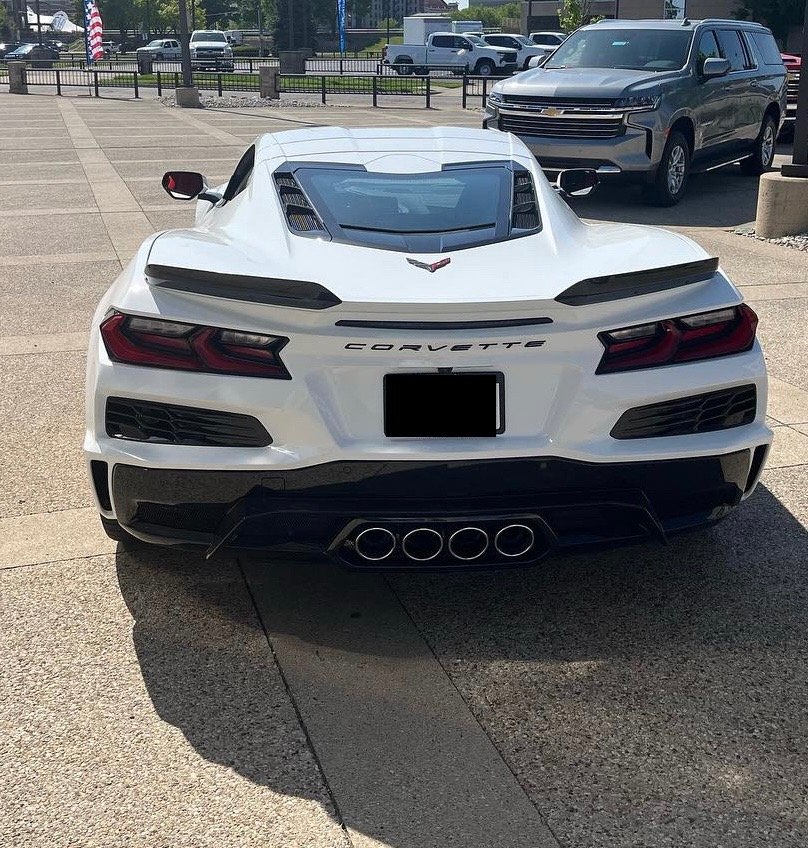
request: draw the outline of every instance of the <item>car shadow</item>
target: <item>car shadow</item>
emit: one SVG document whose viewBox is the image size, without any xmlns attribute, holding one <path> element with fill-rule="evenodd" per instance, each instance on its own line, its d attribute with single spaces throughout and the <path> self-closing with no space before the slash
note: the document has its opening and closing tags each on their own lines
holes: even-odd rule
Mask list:
<svg viewBox="0 0 808 848">
<path fill-rule="evenodd" d="M 640 186 L 604 182 L 590 196 L 583 198 L 569 198 L 568 202 L 580 217 L 590 220 L 668 226 L 716 228 L 730 229 L 755 220 L 756 214 L 759 180 L 742 174 L 738 165 L 730 165 L 723 168 L 691 176 L 685 197 L 674 207 L 656 207 L 645 204 Z M 790 144 L 779 144 L 777 154 L 790 156 L 792 148 Z"/>
<path fill-rule="evenodd" d="M 205 563 L 186 553 L 117 553 L 118 577 L 122 594 L 134 618 L 133 641 L 147 690 L 160 717 L 180 729 L 199 755 L 286 795 L 307 793 L 284 766 L 291 737 L 302 738 L 278 704 L 286 699 L 278 684 L 263 628 L 290 654 L 299 653 L 291 689 L 315 711 L 340 712 L 381 728 L 420 726 L 430 738 L 462 739 L 469 729 L 458 726 L 457 714 L 416 698 L 394 702 L 384 685 L 363 685 L 361 676 L 331 675 L 330 665 L 349 655 L 362 665 L 379 656 L 405 683 L 413 662 L 436 657 L 540 809 L 548 805 L 553 819 L 555 784 L 564 781 L 568 798 L 581 793 L 576 811 L 562 804 L 553 825 L 561 831 L 588 813 L 592 783 L 607 792 L 633 791 L 633 778 L 620 787 L 598 757 L 621 763 L 635 743 L 625 733 L 641 733 L 650 749 L 638 768 L 654 770 L 655 792 L 673 805 L 693 791 L 688 816 L 707 829 L 744 821 L 748 843 L 794 826 L 788 805 L 801 780 L 788 746 L 803 736 L 804 682 L 808 677 L 806 626 L 808 619 L 808 533 L 776 496 L 762 485 L 746 504 L 713 530 L 675 539 L 669 546 L 651 545 L 551 559 L 531 569 L 480 573 L 380 575 L 347 573 L 327 564 L 252 563 L 246 570 L 250 594 L 233 559 Z M 710 783 L 697 788 L 711 762 L 732 762 L 740 757 L 753 769 L 759 756 L 772 781 L 734 786 L 731 799 Z M 395 848 L 427 848 L 403 822 L 372 819 L 349 824 Z M 390 769 L 374 775 L 376 795 L 400 797 L 400 777 L 395 767 L 402 748 L 390 742 Z M 643 827 L 644 801 L 628 799 L 626 816 L 609 821 L 612 829 Z M 588 751 L 586 738 L 605 710 L 618 710 L 608 732 Z M 423 638 L 402 638 L 400 618 L 387 598 L 391 590 Z M 562 738 L 546 734 L 547 717 L 558 711 L 558 724 L 574 719 Z M 786 809 L 769 821 L 764 809 L 772 791 Z M 558 680 L 559 669 L 589 677 L 576 688 Z M 326 742 L 333 753 L 354 743 L 348 735 Z M 533 774 L 537 756 L 554 765 Z M 746 807 L 761 814 L 746 822 Z M 512 739 L 507 727 L 522 728 Z"/>
</svg>

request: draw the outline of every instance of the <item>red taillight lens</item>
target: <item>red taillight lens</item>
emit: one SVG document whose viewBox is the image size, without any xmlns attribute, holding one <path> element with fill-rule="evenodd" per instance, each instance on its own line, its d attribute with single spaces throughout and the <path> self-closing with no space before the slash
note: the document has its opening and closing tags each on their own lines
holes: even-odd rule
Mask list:
<svg viewBox="0 0 808 848">
<path fill-rule="evenodd" d="M 744 303 L 738 306 L 600 333 L 598 337 L 606 350 L 595 373 L 611 373 L 700 360 L 743 352 L 750 349 L 754 341 L 758 319 L 754 311 Z"/>
<path fill-rule="evenodd" d="M 289 340 L 282 337 L 133 316 L 114 312 L 101 323 L 100 332 L 110 358 L 117 362 L 160 368 L 281 379 L 292 379 L 278 354 Z"/>
</svg>

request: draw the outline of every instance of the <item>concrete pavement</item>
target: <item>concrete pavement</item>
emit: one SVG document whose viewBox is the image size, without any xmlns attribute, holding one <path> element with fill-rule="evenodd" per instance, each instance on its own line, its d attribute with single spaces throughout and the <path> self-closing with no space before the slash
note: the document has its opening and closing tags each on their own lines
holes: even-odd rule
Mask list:
<svg viewBox="0 0 808 848">
<path fill-rule="evenodd" d="M 586 217 L 663 224 L 691 236 L 717 255 L 758 311 L 772 378 L 769 413 L 777 441 L 763 484 L 747 505 L 715 530 L 671 544 L 565 558 L 529 571 L 475 575 L 346 575 L 323 566 L 271 565 L 225 557 L 207 564 L 185 554 L 118 550 L 99 530 L 80 456 L 85 335 L 94 303 L 146 233 L 190 222 L 191 209 L 170 201 L 157 185 L 164 170 L 181 166 L 224 179 L 256 133 L 310 124 L 405 125 L 412 122 L 477 124 L 478 115 L 441 105 L 439 111 L 347 108 L 182 112 L 153 103 L 0 94 L 0 409 L 3 415 L 0 458 L 0 844 L 18 846 L 310 846 L 436 848 L 451 845 L 617 848 L 664 845 L 801 848 L 807 843 L 806 797 L 808 562 L 808 351 L 808 255 L 734 235 L 729 230 L 754 218 L 755 183 L 730 169 L 700 178 L 687 199 L 673 210 L 648 210 L 628 192 L 606 189 L 575 206 Z"/>
</svg>

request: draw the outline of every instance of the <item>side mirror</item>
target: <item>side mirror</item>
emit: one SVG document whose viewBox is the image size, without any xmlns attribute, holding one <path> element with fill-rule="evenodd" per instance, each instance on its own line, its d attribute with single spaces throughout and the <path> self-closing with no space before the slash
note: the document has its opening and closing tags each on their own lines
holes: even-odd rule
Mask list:
<svg viewBox="0 0 808 848">
<path fill-rule="evenodd" d="M 190 200 L 196 198 L 206 190 L 205 178 L 198 172 L 173 171 L 165 173 L 162 179 L 162 187 L 173 199 L 182 200 Z"/>
<path fill-rule="evenodd" d="M 728 59 L 724 58 L 712 58 L 706 58 L 703 64 L 700 76 L 705 79 L 725 76 L 730 71 L 730 64 Z"/>
<path fill-rule="evenodd" d="M 528 64 L 529 68 L 535 68 L 542 67 L 546 63 L 549 58 L 551 54 L 545 54 L 541 56 L 537 56 L 530 59 Z"/>
<path fill-rule="evenodd" d="M 569 169 L 560 172 L 555 185 L 556 189 L 561 193 L 570 196 L 587 196 L 594 190 L 599 183 L 599 179 L 596 172 L 591 169 Z"/>
</svg>

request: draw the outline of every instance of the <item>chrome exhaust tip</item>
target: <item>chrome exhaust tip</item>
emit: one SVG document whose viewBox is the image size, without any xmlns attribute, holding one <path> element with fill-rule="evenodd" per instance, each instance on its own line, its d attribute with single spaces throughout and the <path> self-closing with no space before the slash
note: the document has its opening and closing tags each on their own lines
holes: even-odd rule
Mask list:
<svg viewBox="0 0 808 848">
<path fill-rule="evenodd" d="M 468 561 L 476 560 L 485 553 L 489 545 L 489 538 L 487 533 L 479 527 L 469 526 L 457 530 L 451 534 L 448 544 L 449 551 L 457 560 Z"/>
<path fill-rule="evenodd" d="M 525 524 L 511 524 L 500 529 L 496 534 L 494 540 L 494 546 L 496 551 L 503 556 L 512 558 L 522 556 L 530 551 L 535 541 L 534 531 Z"/>
<path fill-rule="evenodd" d="M 405 534 L 402 540 L 402 549 L 406 557 L 411 560 L 423 562 L 436 558 L 441 552 L 444 544 L 442 535 L 434 529 L 423 527 L 412 530 Z"/>
<path fill-rule="evenodd" d="M 377 561 L 384 560 L 392 554 L 396 545 L 396 537 L 389 529 L 378 527 L 371 527 L 363 530 L 357 535 L 354 541 L 354 547 L 358 555 L 366 561 Z"/>
</svg>

